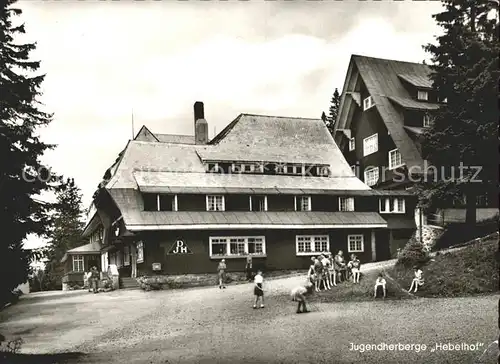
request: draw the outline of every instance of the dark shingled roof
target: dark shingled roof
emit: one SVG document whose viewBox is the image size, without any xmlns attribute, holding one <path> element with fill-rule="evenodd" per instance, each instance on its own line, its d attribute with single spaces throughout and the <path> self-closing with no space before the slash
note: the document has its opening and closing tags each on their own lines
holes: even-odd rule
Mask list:
<svg viewBox="0 0 500 364">
<path fill-rule="evenodd" d="M 138 184 L 133 174 L 140 171 L 150 175 L 150 180 L 158 177 L 163 171 L 170 184 L 173 178 L 184 183 L 180 186 L 190 187 L 192 183 L 207 182 L 197 187 L 220 187 L 222 182 L 232 186 L 240 180 L 250 180 L 253 187 L 272 178 L 273 188 L 287 187 L 291 177 L 296 185 L 306 188 L 326 188 L 336 183 L 340 189 L 370 189 L 357 178 L 356 178 L 322 120 L 318 119 L 310 119 L 252 115 L 242 114 L 207 145 L 195 145 L 164 143 L 133 140 L 129 142 L 117 167 L 116 172 L 108 183 L 106 188 L 137 188 Z M 330 165 L 331 176 L 317 179 L 313 186 L 300 176 L 232 175 L 216 176 L 206 174 L 203 160 L 259 161 L 268 162 L 316 164 Z M 232 183 L 228 178 L 237 181 Z"/>
<path fill-rule="evenodd" d="M 195 137 L 192 135 L 188 135 L 166 134 L 160 134 L 156 133 L 154 134 L 159 141 L 163 143 L 185 144 L 195 144 Z"/>
<path fill-rule="evenodd" d="M 419 88 L 427 88 L 431 85 L 429 77 L 431 71 L 429 67 L 423 64 L 399 61 L 375 58 L 357 55 L 352 55 L 341 101 L 339 117 L 334 129 L 349 129 L 351 120 L 342 109 L 351 103 L 350 96 L 346 95 L 346 86 L 358 72 L 374 102 L 376 108 L 388 130 L 396 146 L 400 151 L 407 167 L 423 165 L 423 160 L 415 144 L 404 128 L 404 121 L 401 109 L 433 110 L 439 106 L 428 102 L 414 101 L 403 82 L 407 82 Z"/>
<path fill-rule="evenodd" d="M 420 72 L 422 73 L 402 74 L 398 74 L 399 77 L 410 84 L 416 87 L 421 88 L 432 89 L 432 81 L 429 76 L 431 72 L 427 72 L 425 75 L 424 72 Z"/>
<path fill-rule="evenodd" d="M 359 225 L 377 225 L 381 227 L 386 225 L 386 221 L 376 212 L 319 212 L 315 211 L 307 212 L 274 212 L 226 211 L 222 212 L 192 211 L 178 211 L 174 212 L 162 211 L 142 211 L 142 200 L 138 191 L 127 189 L 113 189 L 109 191 L 121 212 L 124 222 L 128 230 L 145 230 L 159 227 L 168 228 L 168 225 L 183 226 L 187 228 L 192 225 L 236 225 L 243 225 L 249 227 L 253 225 L 266 225 L 279 227 L 279 225 L 312 225 L 316 224 L 332 226 Z"/>
<path fill-rule="evenodd" d="M 270 228 L 284 226 L 291 227 L 295 226 L 300 227 L 308 226 L 313 227 L 322 226 L 337 227 L 347 227 L 354 225 L 385 227 L 387 223 L 378 213 L 374 212 L 261 212 L 238 211 L 232 212 L 212 212 L 203 211 L 199 212 L 144 212 L 140 214 L 134 213 L 128 215 L 124 215 L 124 220 L 129 230 L 140 230 L 151 229 L 151 227 L 158 227 L 158 229 L 168 229 L 170 225 L 189 227 L 195 225 L 202 228 L 205 227 L 221 225 L 230 225 L 236 227 L 241 226 L 250 227 L 255 225 L 260 226 L 264 225 Z"/>
<path fill-rule="evenodd" d="M 407 98 L 390 96 L 389 99 L 405 109 L 414 110 L 437 110 L 439 107 L 439 105 L 432 103 L 425 102 L 419 101 L 412 99 Z"/>
<path fill-rule="evenodd" d="M 347 191 L 368 193 L 375 193 L 355 176 L 321 119 L 312 119 L 241 114 L 207 145 L 181 144 L 161 141 L 144 126 L 138 134 L 140 138 L 129 141 L 106 187 L 119 208 L 126 224 L 132 224 L 136 221 L 141 224 L 153 224 L 152 219 L 162 216 L 163 212 L 150 213 L 143 211 L 143 204 L 140 192 L 167 193 L 191 193 L 206 194 L 210 193 L 291 194 L 335 192 L 343 193 Z M 226 174 L 206 173 L 203 161 L 214 160 L 241 162 L 249 161 L 262 162 L 318 164 L 330 166 L 331 174 L 327 177 L 310 177 L 279 175 L 247 174 Z M 174 216 L 191 216 L 194 212 L 175 212 Z M 215 216 L 232 216 L 229 211 Z M 211 212 L 206 217 L 210 219 Z"/>
<path fill-rule="evenodd" d="M 418 136 L 423 134 L 425 128 L 423 127 L 417 127 L 405 126 L 404 128 L 414 134 Z"/>
</svg>

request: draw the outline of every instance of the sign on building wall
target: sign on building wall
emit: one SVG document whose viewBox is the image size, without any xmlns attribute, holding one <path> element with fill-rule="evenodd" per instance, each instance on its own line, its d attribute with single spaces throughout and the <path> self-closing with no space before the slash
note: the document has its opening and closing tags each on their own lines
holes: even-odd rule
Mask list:
<svg viewBox="0 0 500 364">
<path fill-rule="evenodd" d="M 184 240 L 176 240 L 170 249 L 167 254 L 170 255 L 177 255 L 192 254 L 192 252 L 188 247 Z"/>
<path fill-rule="evenodd" d="M 155 271 L 160 271 L 161 269 L 161 263 L 152 263 L 152 270 Z"/>
</svg>

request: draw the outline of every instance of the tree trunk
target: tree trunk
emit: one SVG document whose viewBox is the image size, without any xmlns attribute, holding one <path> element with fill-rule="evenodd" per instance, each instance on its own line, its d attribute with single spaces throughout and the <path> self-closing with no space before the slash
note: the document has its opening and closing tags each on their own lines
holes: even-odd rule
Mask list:
<svg viewBox="0 0 500 364">
<path fill-rule="evenodd" d="M 468 188 L 466 196 L 466 217 L 465 222 L 467 225 L 474 226 L 476 223 L 476 196 L 477 194 L 473 186 L 472 186 Z"/>
</svg>

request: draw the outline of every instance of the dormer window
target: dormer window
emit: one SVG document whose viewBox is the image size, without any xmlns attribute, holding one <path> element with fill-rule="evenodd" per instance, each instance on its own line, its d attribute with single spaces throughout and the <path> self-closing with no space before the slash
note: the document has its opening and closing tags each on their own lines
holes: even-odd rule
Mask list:
<svg viewBox="0 0 500 364">
<path fill-rule="evenodd" d="M 295 210 L 298 211 L 311 211 L 311 197 L 309 196 L 296 196 L 295 199 Z"/>
<path fill-rule="evenodd" d="M 207 195 L 206 198 L 206 207 L 207 211 L 225 211 L 225 205 L 224 196 L 222 195 Z"/>
<path fill-rule="evenodd" d="M 420 90 L 418 90 L 417 93 L 417 99 L 420 100 L 427 101 L 428 99 L 428 91 Z"/>
<path fill-rule="evenodd" d="M 276 164 L 275 170 L 276 174 L 287 174 L 288 172 L 288 166 L 285 164 Z"/>
<path fill-rule="evenodd" d="M 365 111 L 369 109 L 374 106 L 374 102 L 372 98 L 372 96 L 369 96 L 363 100 L 363 110 Z"/>
<path fill-rule="evenodd" d="M 317 175 L 320 176 L 325 177 L 329 176 L 330 172 L 329 167 L 327 166 L 318 166 L 317 168 L 316 166 Z"/>
<path fill-rule="evenodd" d="M 241 164 L 233 163 L 231 166 L 231 171 L 235 173 L 253 173 L 257 171 L 260 172 L 260 169 L 254 164 Z"/>
<path fill-rule="evenodd" d="M 424 114 L 423 119 L 423 127 L 430 127 L 432 123 L 431 117 L 428 113 Z"/>
<path fill-rule="evenodd" d="M 339 200 L 339 211 L 344 212 L 354 211 L 354 198 L 352 197 L 340 197 Z"/>
<path fill-rule="evenodd" d="M 221 171 L 218 163 L 208 163 L 207 162 L 206 167 L 207 172 L 212 173 L 220 173 Z"/>
<path fill-rule="evenodd" d="M 350 138 L 349 141 L 349 151 L 351 151 L 355 150 L 355 138 Z"/>
<path fill-rule="evenodd" d="M 293 174 L 302 175 L 304 174 L 304 166 L 293 166 L 291 169 Z"/>
<path fill-rule="evenodd" d="M 177 211 L 177 195 L 156 194 L 146 193 L 143 196 L 144 211 Z"/>
</svg>

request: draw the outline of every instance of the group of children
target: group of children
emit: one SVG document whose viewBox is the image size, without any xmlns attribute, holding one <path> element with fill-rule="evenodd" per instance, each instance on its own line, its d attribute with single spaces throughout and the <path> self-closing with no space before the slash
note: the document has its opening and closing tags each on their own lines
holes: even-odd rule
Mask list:
<svg viewBox="0 0 500 364">
<path fill-rule="evenodd" d="M 343 252 L 340 251 L 332 260 L 331 253 L 311 258 L 312 262 L 307 276 L 307 280 L 304 284 L 294 288 L 291 292 L 292 301 L 298 302 L 297 313 L 303 313 L 308 312 L 306 305 L 306 296 L 313 293 L 313 291 L 320 292 L 322 283 L 326 291 L 337 285 L 337 278 L 340 280 L 347 280 L 351 275 L 353 283 L 359 283 L 360 273 L 360 260 L 352 253 L 350 262 L 346 264 L 343 258 Z M 254 293 L 255 299 L 253 309 L 258 309 L 260 300 L 260 308 L 264 308 L 264 301 L 263 276 L 260 269 L 254 277 Z M 424 282 L 422 270 L 415 266 L 414 269 L 414 277 L 408 292 L 414 291 L 416 293 L 418 289 Z M 374 297 L 376 298 L 379 290 L 382 290 L 382 294 L 385 299 L 386 295 L 386 281 L 382 272 L 380 273 L 376 280 L 374 288 Z M 219 288 L 226 288 L 224 283 L 226 266 L 224 258 L 218 265 L 219 279 Z"/>
<path fill-rule="evenodd" d="M 351 260 L 346 264 L 342 251 L 340 251 L 333 258 L 331 253 L 322 254 L 318 257 L 311 257 L 312 264 L 311 265 L 308 272 L 308 276 L 313 283 L 315 291 L 317 292 L 321 291 L 322 286 L 326 290 L 330 290 L 332 287 L 337 285 L 337 279 L 339 282 L 347 280 L 352 276 L 353 283 L 359 283 L 360 275 L 360 269 L 361 265 L 360 261 L 355 254 L 351 254 Z"/>
</svg>

